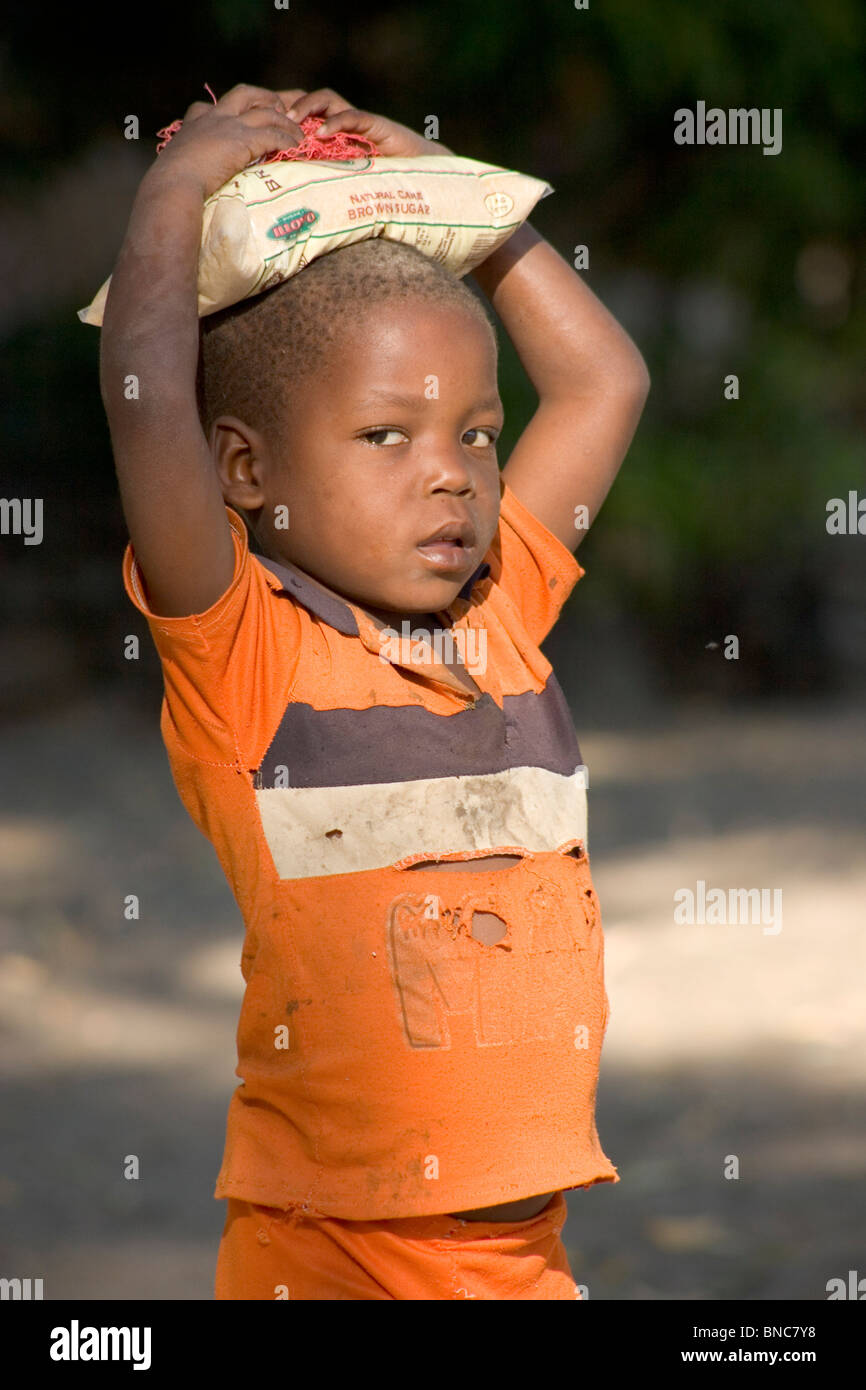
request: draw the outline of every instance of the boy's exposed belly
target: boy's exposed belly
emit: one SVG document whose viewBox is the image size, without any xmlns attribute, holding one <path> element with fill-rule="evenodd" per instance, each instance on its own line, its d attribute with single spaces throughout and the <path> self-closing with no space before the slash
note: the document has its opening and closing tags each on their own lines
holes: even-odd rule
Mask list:
<svg viewBox="0 0 866 1390">
<path fill-rule="evenodd" d="M 522 1221 L 530 1219 L 548 1205 L 555 1193 L 547 1193 L 533 1196 L 519 1201 L 449 1214 L 466 1220 L 485 1221 Z M 408 872 L 420 868 L 426 871 L 465 871 L 468 865 L 483 864 L 485 870 L 510 868 L 519 857 L 514 855 L 499 855 L 443 863 L 425 862 L 411 866 Z M 473 935 L 487 944 L 494 944 L 504 933 L 504 925 L 498 917 L 489 913 L 475 913 L 473 920 Z"/>
</svg>

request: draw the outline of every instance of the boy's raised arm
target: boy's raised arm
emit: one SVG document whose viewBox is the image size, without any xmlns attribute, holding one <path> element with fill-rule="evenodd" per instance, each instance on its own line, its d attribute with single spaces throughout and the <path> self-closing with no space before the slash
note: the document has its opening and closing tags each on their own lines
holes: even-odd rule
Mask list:
<svg viewBox="0 0 866 1390">
<path fill-rule="evenodd" d="M 516 497 L 574 553 L 607 497 L 636 429 L 651 385 L 645 362 L 628 335 L 557 251 L 527 221 L 496 251 L 472 272 L 502 320 L 540 401 L 501 474 Z"/>
<path fill-rule="evenodd" d="M 199 336 L 197 277 L 204 200 L 232 176 L 264 153 L 298 143 L 304 133 L 286 115 L 278 95 L 241 84 L 215 104 L 193 103 L 181 128 L 142 179 L 110 286 L 101 330 L 100 389 L 108 420 L 124 516 L 152 611 L 160 616 L 182 616 L 206 612 L 228 588 L 234 569 L 234 547 L 216 469 L 197 413 L 196 390 Z"/>
</svg>

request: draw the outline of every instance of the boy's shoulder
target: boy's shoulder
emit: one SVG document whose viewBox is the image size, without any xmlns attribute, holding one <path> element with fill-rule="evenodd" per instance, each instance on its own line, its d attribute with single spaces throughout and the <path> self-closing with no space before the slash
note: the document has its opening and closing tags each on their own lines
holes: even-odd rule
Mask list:
<svg viewBox="0 0 866 1390">
<path fill-rule="evenodd" d="M 381 633 L 370 615 L 293 564 L 252 553 L 245 521 L 226 504 L 235 547 L 235 569 L 227 590 L 205 614 L 165 618 L 151 612 L 137 579 L 135 558 L 131 543 L 124 554 L 123 573 L 127 595 L 147 621 L 162 664 L 167 716 L 163 726 L 178 749 L 203 762 L 237 766 L 241 759 L 251 768 L 291 702 L 320 706 L 323 697 L 337 706 L 355 707 L 380 699 L 377 672 L 383 671 Z M 490 547 L 448 611 L 454 626 L 490 627 L 509 639 L 490 655 L 495 662 L 518 660 L 547 676 L 547 666 L 537 649 L 555 623 L 571 590 L 584 572 L 576 559 L 501 480 L 500 522 Z M 339 646 L 329 642 L 323 626 L 354 640 Z M 387 702 L 393 697 L 383 690 L 380 696 Z"/>
<path fill-rule="evenodd" d="M 573 553 L 552 533 L 516 495 L 504 479 L 500 476 L 500 524 L 488 555 L 493 580 L 508 596 L 518 610 L 522 624 L 533 642 L 540 645 L 560 616 L 565 602 L 585 572 Z"/>
</svg>

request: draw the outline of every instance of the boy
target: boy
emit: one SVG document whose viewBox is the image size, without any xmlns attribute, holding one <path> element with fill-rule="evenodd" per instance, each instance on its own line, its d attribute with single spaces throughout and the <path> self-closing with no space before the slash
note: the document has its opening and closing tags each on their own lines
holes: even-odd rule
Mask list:
<svg viewBox="0 0 866 1390">
<path fill-rule="evenodd" d="M 567 1211 L 562 1190 L 620 1179 L 598 1143 L 593 1110 L 606 1019 L 601 918 L 589 871 L 581 757 L 565 700 L 539 647 L 578 579 L 576 508 L 597 514 L 632 438 L 649 388 L 645 365 L 631 341 L 554 250 L 526 224 L 474 272 L 512 336 L 540 403 L 501 475 L 494 447 L 504 419 L 496 382 L 496 333 L 480 301 L 453 275 L 409 247 L 372 240 L 325 255 L 276 289 L 197 322 L 196 277 L 203 201 L 243 166 L 301 140 L 300 120 L 324 112 L 329 129 L 368 134 L 385 155 L 429 154 L 430 142 L 383 118 L 352 110 L 333 91 L 275 93 L 241 84 L 211 106 L 197 102 L 142 182 L 111 284 L 102 331 L 101 382 L 130 542 L 122 566 L 127 594 L 147 620 L 164 668 L 162 730 L 178 791 L 194 821 L 213 844 L 245 919 L 238 1075 L 215 1196 L 229 1202 L 215 1279 L 217 1299 L 579 1298 L 560 1237 Z M 138 399 L 125 398 L 130 374 L 139 378 Z"/>
</svg>

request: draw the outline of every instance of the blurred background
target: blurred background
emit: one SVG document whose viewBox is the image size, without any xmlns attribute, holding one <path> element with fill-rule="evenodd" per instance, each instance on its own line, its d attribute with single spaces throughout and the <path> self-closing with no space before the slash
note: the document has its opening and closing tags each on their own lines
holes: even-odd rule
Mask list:
<svg viewBox="0 0 866 1390">
<path fill-rule="evenodd" d="M 209 1299 L 225 1207 L 212 1198 L 234 1076 L 242 920 L 215 857 L 178 802 L 159 733 L 160 669 L 145 625 L 123 594 L 120 567 L 126 539 L 98 382 L 99 332 L 76 318 L 112 270 L 138 183 L 155 156 L 158 129 L 241 80 L 271 88 L 331 86 L 354 104 L 421 131 L 431 113 L 451 150 L 544 178 L 555 188 L 529 219 L 568 261 L 588 246 L 587 283 L 631 333 L 650 367 L 653 388 L 637 436 L 602 512 L 578 554 L 586 570 L 545 648 L 571 705 L 590 780 L 590 851 L 605 924 L 609 1022 L 598 1093 L 597 1128 L 622 1182 L 570 1193 L 565 1239 L 575 1276 L 593 1299 L 825 1299 L 827 1281 L 864 1268 L 866 775 L 866 529 L 827 533 L 830 499 L 866 498 L 866 188 L 863 177 L 866 12 L 857 0 L 712 6 L 615 0 L 579 11 L 565 1 L 349 5 L 215 0 L 108 24 L 95 8 L 13 10 L 0 43 L 0 346 L 4 497 L 44 498 L 43 543 L 0 537 L 0 755 L 0 1038 L 0 1276 L 44 1278 L 45 1298 Z M 674 111 L 706 107 L 782 109 L 782 147 L 675 144 Z M 677 925 L 673 894 L 702 880 L 710 887 L 782 890 L 783 924 Z M 502 464 L 535 407 L 535 394 L 501 328 Z M 141 895 L 141 920 L 124 920 L 126 894 Z M 141 660 L 123 658 L 128 633 L 141 637 Z M 128 115 L 139 116 L 140 140 L 123 139 Z M 140 1179 L 124 1178 L 125 1156 L 139 1156 Z"/>
</svg>

